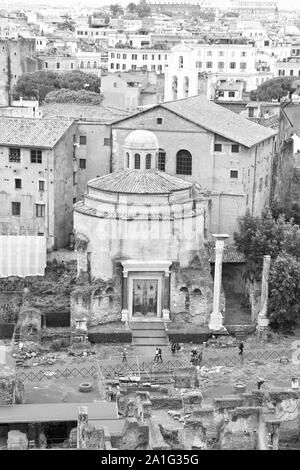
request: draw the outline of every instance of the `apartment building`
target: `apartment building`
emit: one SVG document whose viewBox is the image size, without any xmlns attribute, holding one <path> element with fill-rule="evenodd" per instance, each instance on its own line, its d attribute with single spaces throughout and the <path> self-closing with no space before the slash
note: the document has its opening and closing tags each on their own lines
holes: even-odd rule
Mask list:
<svg viewBox="0 0 300 470">
<path fill-rule="evenodd" d="M 108 71 L 114 73 L 114 72 L 135 70 L 144 69 L 155 72 L 158 74 L 164 73 L 169 64 L 169 57 L 170 51 L 168 50 L 151 49 L 117 48 L 110 48 L 108 52 Z"/>
</svg>

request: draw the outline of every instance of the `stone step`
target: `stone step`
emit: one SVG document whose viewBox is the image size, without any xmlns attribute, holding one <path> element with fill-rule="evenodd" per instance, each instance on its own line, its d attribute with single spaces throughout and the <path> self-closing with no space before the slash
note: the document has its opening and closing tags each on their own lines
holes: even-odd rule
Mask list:
<svg viewBox="0 0 300 470">
<path fill-rule="evenodd" d="M 130 328 L 132 331 L 139 330 L 145 330 L 143 331 L 150 330 L 164 330 L 165 332 L 165 327 L 163 322 L 150 322 L 147 321 L 143 322 L 131 322 L 130 324 Z"/>
<path fill-rule="evenodd" d="M 167 338 L 166 338 L 160 337 L 162 338 L 133 338 L 133 345 L 151 345 L 155 347 L 155 346 L 164 345 L 169 345 Z"/>
<path fill-rule="evenodd" d="M 165 331 L 161 330 L 148 330 L 146 331 L 142 330 L 136 330 L 132 331 L 132 336 L 135 338 L 140 337 L 138 338 L 146 337 L 144 338 L 148 338 L 153 337 L 151 338 L 165 337 L 167 336 Z"/>
</svg>

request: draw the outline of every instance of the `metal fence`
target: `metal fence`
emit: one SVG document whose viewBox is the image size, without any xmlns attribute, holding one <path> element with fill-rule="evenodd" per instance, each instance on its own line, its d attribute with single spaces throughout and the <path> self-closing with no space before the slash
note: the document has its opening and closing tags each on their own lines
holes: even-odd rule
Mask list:
<svg viewBox="0 0 300 470">
<path fill-rule="evenodd" d="M 152 360 L 145 358 L 132 357 L 124 363 L 120 360 L 96 360 L 94 364 L 83 367 L 71 367 L 41 370 L 25 370 L 18 367 L 18 378 L 24 382 L 38 382 L 49 379 L 96 378 L 103 386 L 106 379 L 123 376 L 136 376 L 140 378 L 147 378 L 151 379 L 155 376 L 163 375 L 167 375 L 171 376 L 180 371 L 186 371 L 195 369 L 186 354 L 178 354 L 178 356 L 164 356 L 163 362 L 156 363 Z M 243 355 L 236 354 L 222 354 L 216 351 L 216 355 L 206 354 L 203 350 L 203 357 L 200 366 L 211 367 L 220 366 L 231 367 L 240 366 L 246 363 L 261 363 L 277 361 L 283 358 L 291 358 L 291 351 L 283 350 L 277 350 L 275 351 L 260 351 L 243 353 Z"/>
</svg>

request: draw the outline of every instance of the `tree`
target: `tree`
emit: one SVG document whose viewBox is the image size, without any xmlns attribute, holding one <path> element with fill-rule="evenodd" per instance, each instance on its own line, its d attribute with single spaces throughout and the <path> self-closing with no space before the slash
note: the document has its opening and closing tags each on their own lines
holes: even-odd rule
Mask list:
<svg viewBox="0 0 300 470">
<path fill-rule="evenodd" d="M 124 11 L 121 5 L 117 4 L 114 4 L 110 5 L 110 10 L 112 14 L 113 17 L 116 17 L 124 14 Z"/>
<path fill-rule="evenodd" d="M 139 17 L 142 18 L 150 15 L 151 13 L 151 7 L 147 4 L 145 0 L 140 0 L 140 2 L 137 6 L 137 10 L 136 10 Z"/>
<path fill-rule="evenodd" d="M 62 89 L 50 92 L 46 96 L 44 102 L 47 103 L 74 103 L 79 104 L 100 105 L 104 96 L 101 94 L 89 91 L 83 90 L 73 90 L 62 88 Z"/>
<path fill-rule="evenodd" d="M 63 88 L 73 90 L 86 90 L 98 93 L 101 83 L 99 78 L 93 74 L 89 74 L 81 71 L 73 71 L 59 74 L 51 71 L 40 71 L 32 73 L 26 73 L 19 78 L 14 89 L 14 99 L 19 99 L 21 95 L 24 98 L 33 98 L 38 99 L 41 104 L 48 93 L 52 91 L 56 91 Z"/>
<path fill-rule="evenodd" d="M 289 93 L 293 92 L 296 89 L 292 87 L 293 77 L 279 77 L 272 79 L 268 80 L 261 84 L 257 89 L 250 92 L 250 99 L 253 101 L 267 101 L 276 100 L 280 101 L 281 98 L 285 97 Z"/>
<path fill-rule="evenodd" d="M 132 2 L 128 4 L 126 8 L 127 12 L 130 13 L 136 13 L 137 9 L 137 5 L 134 3 Z"/>
<path fill-rule="evenodd" d="M 269 286 L 269 297 L 268 314 L 271 326 L 274 328 L 289 326 L 294 325 L 300 312 L 300 264 L 299 259 L 292 255 L 285 252 L 282 252 L 272 264 L 270 271 Z"/>
<path fill-rule="evenodd" d="M 239 232 L 234 234 L 234 239 L 239 251 L 245 255 L 246 263 L 246 276 L 251 279 L 260 280 L 264 255 L 271 255 L 270 281 L 268 315 L 270 319 L 270 324 L 275 327 L 289 326 L 295 322 L 300 312 L 300 231 L 299 226 L 290 221 L 286 221 L 282 215 L 278 216 L 277 220 L 274 219 L 270 211 L 265 211 L 261 218 L 253 217 L 248 213 L 241 219 Z"/>
</svg>

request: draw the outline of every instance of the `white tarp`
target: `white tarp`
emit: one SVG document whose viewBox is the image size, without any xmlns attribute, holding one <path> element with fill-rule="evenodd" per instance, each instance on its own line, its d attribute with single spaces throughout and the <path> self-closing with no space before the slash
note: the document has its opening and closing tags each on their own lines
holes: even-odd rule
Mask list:
<svg viewBox="0 0 300 470">
<path fill-rule="evenodd" d="M 46 264 L 46 236 L 16 235 L 0 235 L 0 277 L 17 276 L 22 277 L 40 275 L 44 275 Z"/>
</svg>

